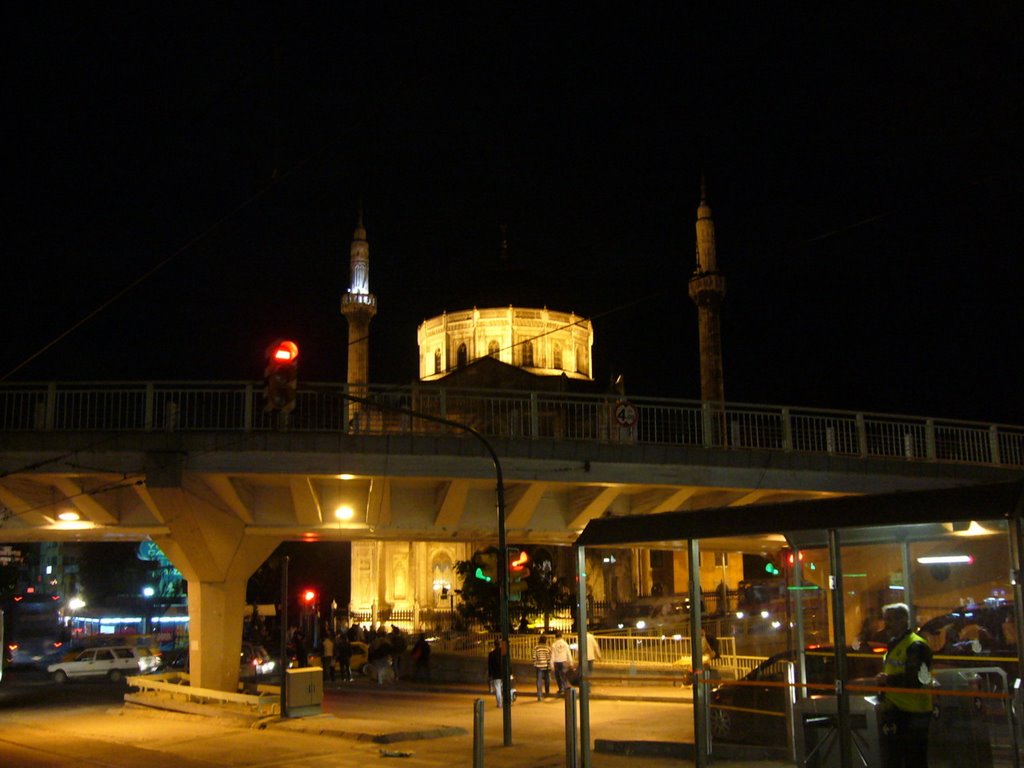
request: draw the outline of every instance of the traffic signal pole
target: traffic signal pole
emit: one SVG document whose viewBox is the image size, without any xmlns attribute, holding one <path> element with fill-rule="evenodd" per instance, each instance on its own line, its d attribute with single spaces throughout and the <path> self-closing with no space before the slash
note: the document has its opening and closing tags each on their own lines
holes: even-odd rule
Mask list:
<svg viewBox="0 0 1024 768">
<path fill-rule="evenodd" d="M 496 506 L 498 537 L 498 551 L 499 619 L 503 653 L 501 657 L 502 663 L 502 696 L 503 746 L 512 746 L 511 697 L 511 675 L 509 650 L 510 627 L 509 604 L 509 564 L 506 534 L 506 513 L 503 477 L 500 461 L 492 445 L 482 434 L 467 424 L 402 407 L 378 402 L 372 399 L 345 394 L 346 399 L 380 410 L 404 414 L 411 417 L 446 425 L 470 434 L 482 444 L 492 460 L 496 478 Z"/>
<path fill-rule="evenodd" d="M 286 555 L 282 558 L 281 569 L 281 608 L 279 619 L 280 648 L 279 657 L 279 667 L 281 676 L 280 703 L 281 717 L 288 717 L 287 684 L 287 675 L 289 656 L 287 647 L 288 631 L 288 575 L 290 558 Z"/>
</svg>

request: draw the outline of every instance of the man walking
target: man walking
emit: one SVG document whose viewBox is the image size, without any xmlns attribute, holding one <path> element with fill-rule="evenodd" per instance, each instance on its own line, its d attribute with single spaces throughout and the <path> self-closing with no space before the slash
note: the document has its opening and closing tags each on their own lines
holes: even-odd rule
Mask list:
<svg viewBox="0 0 1024 768">
<path fill-rule="evenodd" d="M 882 607 L 886 636 L 890 639 L 883 663 L 883 671 L 878 677 L 878 685 L 901 690 L 883 691 L 883 748 L 886 768 L 927 768 L 927 761 L 929 725 L 932 717 L 932 697 L 926 690 L 931 687 L 932 652 L 926 640 L 909 629 L 910 609 L 905 603 L 894 603 Z"/>
<path fill-rule="evenodd" d="M 322 665 L 324 678 L 325 682 L 329 679 L 331 683 L 335 682 L 334 657 L 334 642 L 329 634 L 325 634 L 322 643 Z"/>
<path fill-rule="evenodd" d="M 561 630 L 555 630 L 555 639 L 550 648 L 552 665 L 555 673 L 555 678 L 558 688 L 558 694 L 561 695 L 571 687 L 568 678 L 568 671 L 574 667 L 572 652 L 568 644 L 564 639 Z"/>
<path fill-rule="evenodd" d="M 487 661 L 489 685 L 496 698 L 497 707 L 501 709 L 502 705 L 503 675 L 502 676 L 503 651 L 504 651 L 501 639 L 495 639 L 493 650 L 489 653 Z"/>
<path fill-rule="evenodd" d="M 551 650 L 547 643 L 547 636 L 541 635 L 538 639 L 537 643 L 533 649 L 532 656 L 532 662 L 536 672 L 537 701 L 543 701 L 543 695 L 550 693 L 550 680 Z"/>
</svg>

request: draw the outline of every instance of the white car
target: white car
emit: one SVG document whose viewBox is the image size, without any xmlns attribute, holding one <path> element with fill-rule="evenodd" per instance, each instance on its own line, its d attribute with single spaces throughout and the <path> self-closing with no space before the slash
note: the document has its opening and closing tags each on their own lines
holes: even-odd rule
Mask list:
<svg viewBox="0 0 1024 768">
<path fill-rule="evenodd" d="M 157 666 L 159 659 L 147 649 L 127 646 L 114 646 L 92 648 L 83 651 L 72 660 L 65 660 L 48 666 L 47 670 L 57 683 L 64 683 L 70 678 L 105 677 L 114 682 L 120 681 L 124 676 L 144 673 Z"/>
</svg>

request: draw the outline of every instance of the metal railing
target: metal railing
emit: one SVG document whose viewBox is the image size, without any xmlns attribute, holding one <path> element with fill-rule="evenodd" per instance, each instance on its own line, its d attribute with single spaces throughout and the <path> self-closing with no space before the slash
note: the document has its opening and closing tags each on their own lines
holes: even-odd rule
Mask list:
<svg viewBox="0 0 1024 768">
<path fill-rule="evenodd" d="M 602 665 L 664 671 L 688 671 L 692 665 L 690 637 L 622 634 L 600 634 L 595 637 L 600 650 L 600 657 Z M 706 666 L 721 671 L 723 677 L 740 678 L 767 659 L 763 656 L 741 656 L 736 653 L 735 638 L 730 636 L 717 637 L 718 656 L 708 661 Z M 437 650 L 485 658 L 501 635 L 496 633 L 460 634 L 435 639 L 434 645 Z M 533 649 L 537 644 L 538 635 L 512 635 L 509 639 L 509 652 L 512 662 L 530 663 Z M 566 632 L 563 636 L 571 648 L 578 664 L 578 634 Z"/>
<path fill-rule="evenodd" d="M 620 397 L 537 392 L 456 389 L 430 385 L 360 387 L 383 409 L 350 409 L 345 384 L 308 384 L 298 391 L 296 409 L 286 418 L 265 411 L 263 386 L 250 382 L 78 383 L 0 384 L 0 432 L 53 431 L 138 432 L 142 431 L 339 432 L 370 434 L 463 434 L 459 430 L 388 409 L 400 407 L 463 423 L 488 437 L 510 440 L 550 440 L 762 450 L 1013 467 L 1024 467 L 1024 427 L 931 418 L 732 403 L 717 404 L 649 397 L 630 398 L 636 418 L 628 423 L 618 421 Z"/>
</svg>

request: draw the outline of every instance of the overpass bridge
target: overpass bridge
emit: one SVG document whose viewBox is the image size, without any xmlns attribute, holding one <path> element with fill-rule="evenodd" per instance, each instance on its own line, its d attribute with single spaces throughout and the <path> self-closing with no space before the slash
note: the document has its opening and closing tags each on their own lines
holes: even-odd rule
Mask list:
<svg viewBox="0 0 1024 768">
<path fill-rule="evenodd" d="M 1024 468 L 1024 427 L 906 416 L 640 397 L 568 395 L 562 393 L 455 389 L 432 385 L 358 387 L 374 406 L 354 405 L 347 384 L 306 384 L 298 393 L 296 410 L 286 418 L 264 411 L 262 386 L 251 382 L 5 383 L 0 389 L 0 541 L 155 540 L 189 582 L 193 675 L 202 688 L 234 688 L 246 579 L 283 540 L 406 541 L 494 541 L 497 537 L 494 453 L 504 479 L 507 535 L 513 543 L 571 544 L 590 519 L 763 503 L 847 494 L 946 487 L 1018 478 Z"/>
</svg>

